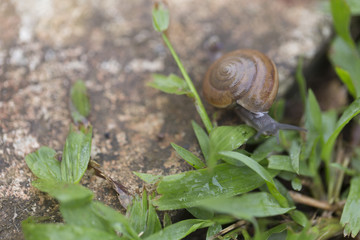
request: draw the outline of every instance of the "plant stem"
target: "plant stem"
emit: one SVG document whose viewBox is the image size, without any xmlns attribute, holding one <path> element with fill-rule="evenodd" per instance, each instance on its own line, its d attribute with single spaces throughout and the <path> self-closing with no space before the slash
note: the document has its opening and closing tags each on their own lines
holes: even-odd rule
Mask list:
<svg viewBox="0 0 360 240">
<path fill-rule="evenodd" d="M 200 98 L 195 87 L 194 86 L 191 80 L 186 71 L 179 58 L 172 46 L 170 42 L 165 33 L 162 33 L 162 37 L 165 43 L 169 49 L 181 72 L 192 94 L 195 101 L 195 106 L 198 113 L 208 133 L 210 133 L 213 128 L 212 124 L 208 116 Z"/>
</svg>

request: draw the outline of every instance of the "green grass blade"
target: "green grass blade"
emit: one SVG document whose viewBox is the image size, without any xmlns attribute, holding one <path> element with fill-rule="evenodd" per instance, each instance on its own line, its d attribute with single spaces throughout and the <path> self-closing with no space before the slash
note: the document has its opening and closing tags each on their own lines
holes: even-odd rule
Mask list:
<svg viewBox="0 0 360 240">
<path fill-rule="evenodd" d="M 286 199 L 278 190 L 275 185 L 273 178 L 269 172 L 263 167 L 258 163 L 252 159 L 240 153 L 236 152 L 221 152 L 219 153 L 223 156 L 230 157 L 234 159 L 238 160 L 242 162 L 254 171 L 265 180 L 267 185 L 270 192 L 276 199 L 282 207 L 288 207 L 288 203 Z"/>
<path fill-rule="evenodd" d="M 350 29 L 351 13 L 348 5 L 345 0 L 331 0 L 331 10 L 335 29 L 338 35 L 346 41 L 348 45 L 355 49 L 355 45 L 353 40 L 351 36 Z"/>
<path fill-rule="evenodd" d="M 336 126 L 335 130 L 326 142 L 322 151 L 322 158 L 329 164 L 331 159 L 331 155 L 336 139 L 342 130 L 347 124 L 350 120 L 360 113 L 360 98 L 359 98 L 349 105 L 340 118 L 337 123 Z"/>
<path fill-rule="evenodd" d="M 299 174 L 299 172 L 300 166 L 299 168 L 300 162 L 299 164 L 300 157 L 301 145 L 296 141 L 292 141 L 292 143 L 289 152 L 290 157 L 291 161 L 291 164 L 296 173 Z"/>
<path fill-rule="evenodd" d="M 163 177 L 163 179 L 158 183 L 157 191 L 160 196 L 153 200 L 153 204 L 158 207 L 159 210 L 169 210 L 193 207 L 197 205 L 201 200 L 205 199 L 223 197 L 230 197 L 239 194 L 248 192 L 259 187 L 265 183 L 263 179 L 256 173 L 247 167 L 238 167 L 228 164 L 221 164 L 214 167 L 212 170 L 206 169 L 195 170 L 173 175 Z M 276 175 L 277 171 L 269 171 L 272 176 Z"/>
<path fill-rule="evenodd" d="M 90 112 L 90 104 L 85 84 L 83 81 L 79 80 L 74 83 L 71 88 L 70 94 L 71 100 L 71 111 L 72 117 L 75 123 L 84 122 L 88 121 L 85 119 L 89 116 Z"/>
<path fill-rule="evenodd" d="M 302 101 L 305 107 L 306 103 L 306 81 L 302 71 L 303 71 L 303 58 L 300 58 L 298 62 L 296 73 L 296 80 L 298 84 L 300 94 Z"/>
<path fill-rule="evenodd" d="M 340 67 L 335 67 L 335 70 L 341 81 L 344 83 L 352 97 L 355 98 L 356 98 L 356 89 L 349 73 L 349 72 L 344 69 L 343 69 Z"/>
<path fill-rule="evenodd" d="M 130 239 L 140 240 L 140 238 L 132 227 L 130 223 L 128 218 L 123 215 L 115 210 L 107 206 L 100 202 L 93 202 L 92 205 L 92 211 L 99 217 L 108 222 L 108 223 L 112 228 L 114 230 L 117 232 L 122 233 L 122 234 Z"/>
<path fill-rule="evenodd" d="M 70 183 L 77 183 L 80 181 L 86 170 L 90 159 L 91 148 L 92 132 L 92 128 L 90 128 L 86 134 L 80 131 L 75 131 L 77 132 L 71 130 L 68 136 L 64 147 L 61 165 L 61 169 L 62 181 Z"/>
<path fill-rule="evenodd" d="M 347 236 L 351 235 L 353 238 L 359 233 L 360 229 L 360 210 L 359 212 L 360 206 L 360 177 L 355 177 L 351 179 L 350 187 L 350 191 L 344 207 L 340 222 L 345 229 L 344 230 L 344 235 Z"/>
<path fill-rule="evenodd" d="M 194 121 L 192 121 L 192 126 L 198 141 L 202 152 L 205 159 L 207 161 L 209 154 L 209 137 L 205 131 Z"/>
<path fill-rule="evenodd" d="M 189 151 L 179 146 L 174 143 L 171 143 L 171 145 L 180 156 L 187 162 L 196 169 L 200 169 L 205 167 L 205 165 L 199 158 Z"/>
</svg>

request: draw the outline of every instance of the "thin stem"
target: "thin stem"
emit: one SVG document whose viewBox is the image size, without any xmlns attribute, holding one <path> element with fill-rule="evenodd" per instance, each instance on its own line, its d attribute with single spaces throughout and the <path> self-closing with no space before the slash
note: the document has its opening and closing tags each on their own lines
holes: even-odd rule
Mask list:
<svg viewBox="0 0 360 240">
<path fill-rule="evenodd" d="M 294 201 L 298 203 L 310 206 L 321 209 L 326 210 L 334 210 L 334 206 L 329 204 L 328 202 L 322 201 L 312 198 L 309 197 L 293 191 L 289 191 L 289 194 Z"/>
<path fill-rule="evenodd" d="M 196 109 L 199 114 L 206 129 L 209 134 L 213 128 L 212 124 L 208 116 L 200 98 L 195 87 L 194 86 L 191 80 L 186 71 L 179 58 L 172 46 L 165 33 L 162 33 L 162 37 L 165 43 L 169 49 L 181 72 L 194 98 L 195 102 Z"/>
</svg>

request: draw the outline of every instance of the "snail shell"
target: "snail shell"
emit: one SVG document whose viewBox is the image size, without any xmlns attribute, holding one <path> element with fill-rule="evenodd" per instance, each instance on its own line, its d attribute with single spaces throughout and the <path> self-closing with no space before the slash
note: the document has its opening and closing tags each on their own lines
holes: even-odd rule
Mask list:
<svg viewBox="0 0 360 240">
<path fill-rule="evenodd" d="M 212 64 L 206 74 L 203 84 L 203 89 L 204 95 L 209 103 L 217 107 L 223 108 L 238 104 L 249 111 L 255 113 L 267 112 L 273 103 L 276 97 L 278 89 L 278 75 L 276 67 L 272 61 L 267 56 L 256 50 L 242 49 L 228 53 L 220 58 Z"/>
</svg>

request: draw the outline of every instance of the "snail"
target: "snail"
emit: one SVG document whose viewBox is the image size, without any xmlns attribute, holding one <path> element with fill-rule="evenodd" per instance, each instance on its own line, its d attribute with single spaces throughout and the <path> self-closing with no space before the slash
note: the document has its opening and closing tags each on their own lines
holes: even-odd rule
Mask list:
<svg viewBox="0 0 360 240">
<path fill-rule="evenodd" d="M 257 137 L 262 134 L 269 135 L 278 135 L 278 130 L 290 130 L 307 131 L 303 128 L 287 124 L 279 123 L 272 118 L 267 113 L 276 98 L 279 83 L 277 70 L 275 65 L 272 60 L 262 53 L 256 50 L 246 49 L 241 49 L 226 54 L 214 62 L 210 67 L 205 76 L 203 83 L 203 93 L 208 102 L 215 107 L 224 108 L 234 108 L 238 116 L 247 124 L 255 128 L 258 132 Z"/>
</svg>

